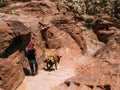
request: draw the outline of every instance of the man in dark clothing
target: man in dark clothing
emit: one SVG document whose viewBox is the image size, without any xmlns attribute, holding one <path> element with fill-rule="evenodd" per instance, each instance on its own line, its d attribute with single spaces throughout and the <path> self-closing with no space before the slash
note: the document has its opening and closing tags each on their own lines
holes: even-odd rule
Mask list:
<svg viewBox="0 0 120 90">
<path fill-rule="evenodd" d="M 35 54 L 34 43 L 33 42 L 29 42 L 28 46 L 26 48 L 26 52 L 29 63 L 32 76 L 33 76 L 38 73 L 38 63 L 36 59 Z"/>
</svg>

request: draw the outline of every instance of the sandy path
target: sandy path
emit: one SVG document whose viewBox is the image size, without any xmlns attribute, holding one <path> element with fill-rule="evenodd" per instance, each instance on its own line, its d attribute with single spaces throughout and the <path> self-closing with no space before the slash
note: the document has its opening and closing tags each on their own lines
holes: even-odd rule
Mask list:
<svg viewBox="0 0 120 90">
<path fill-rule="evenodd" d="M 82 65 L 86 64 L 87 61 L 88 63 L 88 58 L 84 57 L 82 57 L 78 60 L 70 61 L 71 62 L 67 63 L 68 64 L 64 66 L 60 66 L 59 64 L 58 69 L 58 70 L 53 71 L 49 72 L 49 71 L 40 70 L 38 75 L 34 76 L 26 76 L 24 81 L 23 82 L 18 88 L 17 90 L 54 90 L 54 88 L 62 83 L 67 79 L 74 76 L 76 74 L 75 72 L 76 68 L 80 65 Z"/>
<path fill-rule="evenodd" d="M 66 80 L 66 79 L 75 75 L 74 70 L 70 69 L 59 68 L 58 70 L 52 71 L 51 72 L 45 71 L 43 70 L 39 71 L 39 74 L 35 76 L 26 76 L 25 80 L 23 82 L 17 90 L 52 90 L 53 89 L 60 84 Z"/>
<path fill-rule="evenodd" d="M 54 88 L 62 83 L 67 79 L 74 76 L 76 73 L 75 74 L 76 69 L 78 66 L 86 64 L 89 60 L 87 60 L 88 58 L 83 56 L 78 58 L 72 58 L 72 60 L 70 56 L 68 57 L 62 57 L 65 59 L 62 59 L 67 61 L 63 62 L 65 61 L 60 62 L 62 63 L 58 65 L 58 70 L 50 71 L 52 72 L 41 70 L 39 70 L 39 74 L 35 76 L 26 76 L 24 81 L 23 82 L 18 88 L 17 90 L 54 90 Z M 68 62 L 66 59 L 64 58 L 68 58 Z M 66 54 L 65 56 L 67 56 Z"/>
</svg>

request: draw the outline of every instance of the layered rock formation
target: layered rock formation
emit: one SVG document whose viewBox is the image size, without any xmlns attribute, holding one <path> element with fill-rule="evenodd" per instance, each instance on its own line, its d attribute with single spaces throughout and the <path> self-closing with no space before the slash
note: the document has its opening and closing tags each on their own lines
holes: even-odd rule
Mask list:
<svg viewBox="0 0 120 90">
<path fill-rule="evenodd" d="M 68 19 L 62 14 L 57 15 L 53 15 L 59 10 L 52 8 L 54 7 L 56 8 L 54 3 L 38 1 L 39 2 L 33 2 L 17 5 L 16 3 L 14 6 L 10 5 L 5 12 L 9 14 L 7 14 L 1 13 L 0 16 L 2 21 L 1 22 L 0 29 L 1 47 L 0 45 L 1 50 L 0 55 L 0 59 L 2 63 L 0 65 L 1 69 L 0 70 L 1 74 L 0 75 L 0 86 L 2 89 L 9 90 L 15 90 L 23 80 L 25 76 L 29 73 L 28 70 L 29 69 L 27 60 L 24 53 L 25 48 L 31 37 L 34 38 L 35 46 L 35 47 L 37 51 L 37 58 L 39 61 L 39 68 L 43 68 L 42 65 L 41 67 L 44 56 L 43 57 L 44 51 L 44 47 L 47 48 L 52 48 L 57 49 L 64 48 L 68 48 L 79 51 L 75 52 L 79 54 L 77 55 L 81 55 L 85 47 L 86 49 L 85 43 L 80 30 L 75 24 L 75 23 L 70 20 L 74 18 L 70 15 Z M 22 11 L 18 11 L 20 7 Z M 36 8 L 37 4 L 40 7 Z M 76 30 L 71 29 L 76 27 Z M 29 15 L 24 15 L 24 14 L 28 14 Z"/>
<path fill-rule="evenodd" d="M 108 42 L 104 47 L 97 51 L 95 55 L 94 56 L 98 58 L 96 59 L 90 58 L 94 61 L 90 63 L 83 66 L 80 66 L 79 69 L 77 69 L 78 74 L 74 77 L 67 80 L 56 89 L 56 90 L 60 90 L 62 89 L 67 90 L 71 89 L 76 90 L 118 90 L 120 89 L 119 85 L 119 81 L 120 75 L 119 76 L 120 70 L 119 64 L 120 62 L 119 63 L 120 56 L 119 58 L 120 50 L 120 44 L 119 40 L 120 36 L 118 35 L 120 35 L 119 30 L 118 32 L 110 37 L 109 36 L 109 40 Z"/>
<path fill-rule="evenodd" d="M 116 33 L 108 38 L 108 42 L 107 43 L 104 47 L 97 51 L 94 56 L 103 59 L 101 60 L 105 60 L 105 61 L 110 63 L 111 64 L 119 64 L 120 55 L 119 57 L 120 49 L 120 40 L 119 42 L 120 38 L 120 31 L 118 31 L 120 30 L 116 31 Z"/>
<path fill-rule="evenodd" d="M 1 80 L 0 83 L 0 87 L 5 90 L 14 90 L 21 84 L 24 79 L 25 75 L 29 75 L 30 73 L 28 69 L 29 69 L 28 64 L 27 58 L 25 56 L 24 50 L 31 38 L 31 37 L 34 38 L 36 46 L 34 47 L 39 48 L 36 50 L 38 54 L 37 55 L 37 59 L 39 59 L 39 63 L 41 63 L 42 53 L 43 53 L 41 40 L 40 33 L 36 33 L 38 32 L 39 24 L 35 24 L 39 22 L 37 22 L 33 24 L 30 22 L 34 22 L 34 20 L 30 21 L 30 18 L 28 22 L 26 22 L 27 18 L 25 17 L 20 17 L 16 15 L 15 16 L 13 15 L 2 14 L 0 15 L 5 17 L 0 19 L 2 19 L 0 23 L 0 38 L 1 42 L 0 49 L 1 47 L 0 60 L 1 61 L 0 68 L 1 66 L 0 73 L 1 71 L 0 76 Z M 37 37 L 38 36 L 40 37 Z"/>
<path fill-rule="evenodd" d="M 59 54 L 63 56 L 64 60 L 70 60 L 70 58 L 63 55 L 69 50 L 71 55 L 76 58 L 81 56 L 85 54 L 89 56 L 94 55 L 93 61 L 92 63 L 87 63 L 86 66 L 80 66 L 77 71 L 78 75 L 65 81 L 66 82 L 62 84 L 56 89 L 59 90 L 63 89 L 65 90 L 70 89 L 75 90 L 79 89 L 84 90 L 119 90 L 119 81 L 116 80 L 119 78 L 119 65 L 118 60 L 120 59 L 119 55 L 120 53 L 119 40 L 120 36 L 117 30 L 112 30 L 117 28 L 110 27 L 111 24 L 97 23 L 93 23 L 93 30 L 88 30 L 90 29 L 85 28 L 85 20 L 90 17 L 86 15 L 86 19 L 81 16 L 83 14 L 94 15 L 98 15 L 103 16 L 101 20 L 105 20 L 109 21 L 113 26 L 118 28 L 120 27 L 119 22 L 120 22 L 119 18 L 119 0 L 112 1 L 110 0 L 109 1 L 103 0 L 104 1 L 98 0 L 97 1 L 91 0 L 81 0 L 77 2 L 70 0 L 38 0 L 40 1 L 32 0 L 17 0 L 10 0 L 5 2 L 8 6 L 1 9 L 0 18 L 0 43 L 1 41 L 0 48 L 0 89 L 7 90 L 15 90 L 20 84 L 24 79 L 25 75 L 28 75 L 29 71 L 28 63 L 24 53 L 25 48 L 31 37 L 34 39 L 35 44 L 35 48 L 37 52 L 37 58 L 39 62 L 39 68 L 43 68 L 42 64 L 44 59 L 45 48 L 50 49 L 55 49 Z M 99 21 L 95 16 L 93 21 Z M 94 59 L 98 57 L 100 59 Z M 103 42 L 99 42 L 99 40 L 102 41 Z M 60 63 L 63 64 L 65 63 Z M 111 79 L 112 76 L 112 81 Z"/>
<path fill-rule="evenodd" d="M 28 42 L 30 38 L 30 34 L 28 28 L 23 25 L 24 24 L 17 21 L 1 21 L 0 24 L 0 40 L 1 44 L 0 46 L 1 50 L 0 57 L 1 58 L 0 61 L 1 61 L 0 66 L 1 67 L 0 70 L 1 73 L 0 74 L 1 81 L 0 84 L 1 88 L 3 88 L 7 90 L 11 89 L 15 89 L 17 85 L 18 86 L 21 83 L 24 78 L 23 67 L 26 67 L 27 66 L 26 61 L 24 56 L 23 58 L 24 54 L 24 48 L 27 44 L 27 42 Z M 23 64 L 25 65 L 22 65 Z"/>
</svg>

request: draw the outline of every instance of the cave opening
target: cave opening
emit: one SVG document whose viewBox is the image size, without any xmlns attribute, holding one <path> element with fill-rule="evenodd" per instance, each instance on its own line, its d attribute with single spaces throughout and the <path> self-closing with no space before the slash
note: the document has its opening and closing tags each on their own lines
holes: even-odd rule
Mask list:
<svg viewBox="0 0 120 90">
<path fill-rule="evenodd" d="M 29 33 L 30 34 L 20 35 L 14 38 L 11 42 L 11 43 L 2 54 L 0 57 L 1 58 L 7 58 L 12 54 L 18 50 L 20 51 L 20 52 L 25 50 L 25 48 L 29 42 L 31 38 L 31 34 Z"/>
<path fill-rule="evenodd" d="M 14 53 L 15 52 L 20 49 L 21 46 L 23 41 L 22 40 L 22 36 L 19 36 L 15 37 L 12 41 L 12 42 L 9 46 L 4 52 L 2 56 L 2 58 L 8 58 L 9 56 L 10 55 Z"/>
</svg>

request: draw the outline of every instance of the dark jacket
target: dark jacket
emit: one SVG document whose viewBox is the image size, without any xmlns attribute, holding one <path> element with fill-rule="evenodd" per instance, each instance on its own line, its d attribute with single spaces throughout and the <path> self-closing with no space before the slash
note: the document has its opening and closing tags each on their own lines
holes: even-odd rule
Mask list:
<svg viewBox="0 0 120 90">
<path fill-rule="evenodd" d="M 27 57 L 29 61 L 32 60 L 36 60 L 35 55 L 35 49 L 31 49 L 33 50 L 29 50 L 26 54 Z"/>
</svg>

